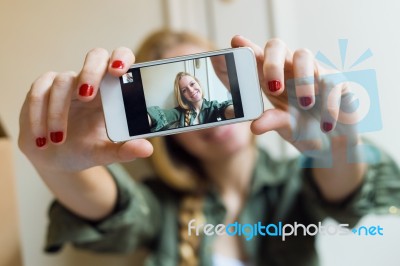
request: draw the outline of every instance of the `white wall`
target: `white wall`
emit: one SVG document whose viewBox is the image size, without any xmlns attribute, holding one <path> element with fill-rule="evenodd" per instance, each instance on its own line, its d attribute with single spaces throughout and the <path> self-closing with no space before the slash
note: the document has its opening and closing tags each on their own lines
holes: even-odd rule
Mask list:
<svg viewBox="0 0 400 266">
<path fill-rule="evenodd" d="M 48 0 L 36 1 L 15 1 L 1 0 L 0 5 L 0 78 L 1 82 L 0 93 L 0 115 L 4 124 L 14 141 L 14 148 L 17 176 L 23 249 L 25 265 L 31 266 L 44 265 L 108 265 L 115 264 L 124 265 L 121 259 L 114 257 L 94 257 L 89 254 L 69 250 L 57 256 L 45 256 L 42 252 L 47 221 L 46 212 L 51 195 L 42 183 L 30 164 L 18 150 L 16 146 L 19 110 L 32 81 L 42 73 L 49 70 L 62 71 L 71 70 L 80 71 L 86 51 L 94 47 L 103 47 L 111 51 L 114 47 L 125 46 L 135 48 L 140 40 L 151 31 L 163 25 L 164 21 L 161 0 L 148 0 L 144 1 L 136 0 L 102 1 L 91 0 L 79 1 L 52 1 Z"/>
<path fill-rule="evenodd" d="M 204 65 L 205 67 L 204 76 L 205 74 L 210 85 L 209 88 L 209 99 L 212 100 L 216 100 L 220 102 L 233 99 L 232 98 L 232 96 L 229 90 L 227 90 L 225 86 L 215 72 L 213 65 L 210 59 L 208 57 Z"/>
</svg>

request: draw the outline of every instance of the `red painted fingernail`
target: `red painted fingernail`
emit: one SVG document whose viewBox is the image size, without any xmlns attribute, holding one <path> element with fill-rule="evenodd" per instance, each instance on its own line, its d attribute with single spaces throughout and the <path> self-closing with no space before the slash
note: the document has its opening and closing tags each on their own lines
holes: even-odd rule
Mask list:
<svg viewBox="0 0 400 266">
<path fill-rule="evenodd" d="M 46 145 L 46 138 L 44 137 L 40 137 L 36 139 L 36 143 L 37 147 L 42 147 Z"/>
<path fill-rule="evenodd" d="M 88 84 L 82 84 L 79 89 L 79 95 L 82 96 L 87 97 L 92 95 L 94 90 L 93 86 Z"/>
<path fill-rule="evenodd" d="M 115 69 L 120 69 L 124 68 L 124 63 L 120 60 L 116 60 L 112 62 L 111 67 Z"/>
<path fill-rule="evenodd" d="M 268 83 L 268 87 L 271 92 L 275 92 L 279 90 L 281 87 L 281 82 L 278 80 L 272 80 L 274 81 L 269 81 Z"/>
<path fill-rule="evenodd" d="M 53 143 L 58 143 L 62 141 L 63 139 L 63 133 L 62 131 L 59 131 L 55 132 L 51 132 L 50 134 L 50 138 Z"/>
<path fill-rule="evenodd" d="M 323 130 L 326 132 L 328 132 L 332 130 L 333 126 L 333 124 L 328 122 L 324 122 L 322 126 Z"/>
<path fill-rule="evenodd" d="M 310 97 L 306 96 L 304 97 L 300 97 L 299 99 L 299 103 L 300 101 L 301 106 L 305 107 L 309 106 L 312 102 L 312 98 Z"/>
</svg>

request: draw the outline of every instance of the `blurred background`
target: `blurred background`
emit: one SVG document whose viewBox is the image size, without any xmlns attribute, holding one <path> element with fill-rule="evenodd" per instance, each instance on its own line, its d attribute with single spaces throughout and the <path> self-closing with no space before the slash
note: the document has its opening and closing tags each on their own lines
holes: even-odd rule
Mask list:
<svg viewBox="0 0 400 266">
<path fill-rule="evenodd" d="M 147 34 L 161 27 L 192 31 L 213 40 L 219 48 L 229 47 L 231 37 L 236 34 L 244 35 L 262 46 L 269 38 L 278 37 L 284 40 L 291 49 L 308 48 L 315 53 L 320 51 L 342 70 L 347 71 L 349 66 L 368 48 L 374 55 L 351 70 L 372 69 L 376 70 L 383 129 L 365 134 L 388 151 L 400 163 L 400 125 L 398 121 L 400 92 L 398 83 L 400 37 L 394 26 L 400 24 L 400 2 L 395 0 L 380 1 L 370 0 L 338 0 L 334 1 L 304 0 L 167 0 L 66 1 L 1 0 L 0 5 L 0 118 L 13 143 L 13 157 L 15 166 L 20 235 L 24 265 L 136 265 L 131 257 L 96 255 L 76 251 L 69 247 L 57 255 L 47 255 L 42 252 L 47 221 L 46 213 L 51 195 L 27 160 L 17 148 L 18 118 L 21 105 L 32 82 L 41 74 L 49 70 L 58 71 L 72 70 L 79 71 L 87 51 L 95 47 L 103 47 L 111 51 L 118 46 L 126 46 L 135 49 Z M 392 217 L 370 217 L 364 218 L 362 223 L 373 225 L 379 224 L 385 228 L 385 235 L 381 237 L 350 238 L 325 236 L 318 239 L 318 248 L 322 255 L 322 266 L 351 265 L 399 265 L 397 250 L 400 233 L 400 220 Z M 295 152 L 284 145 L 274 133 L 262 137 L 260 141 L 277 156 L 291 156 Z M 347 55 L 343 68 L 338 45 L 338 39 L 348 39 Z"/>
</svg>

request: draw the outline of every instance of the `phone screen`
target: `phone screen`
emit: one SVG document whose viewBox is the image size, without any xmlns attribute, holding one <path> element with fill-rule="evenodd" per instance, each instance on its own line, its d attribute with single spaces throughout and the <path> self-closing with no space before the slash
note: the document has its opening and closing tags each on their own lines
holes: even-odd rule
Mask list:
<svg viewBox="0 0 400 266">
<path fill-rule="evenodd" d="M 219 121 L 244 117 L 239 85 L 235 63 L 234 54 L 230 52 L 225 54 L 156 65 L 137 68 L 132 68 L 120 78 L 120 82 L 129 134 L 133 136 L 209 123 L 218 123 Z"/>
</svg>

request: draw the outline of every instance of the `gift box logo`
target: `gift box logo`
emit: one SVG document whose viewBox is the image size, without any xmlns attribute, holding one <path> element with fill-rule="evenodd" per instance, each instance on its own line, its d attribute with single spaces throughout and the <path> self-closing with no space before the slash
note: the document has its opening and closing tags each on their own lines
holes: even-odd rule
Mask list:
<svg viewBox="0 0 400 266">
<path fill-rule="evenodd" d="M 319 144 L 319 149 L 311 150 L 303 152 L 305 157 L 318 158 L 323 158 L 327 159 L 316 167 L 332 167 L 330 143 L 327 135 L 321 133 L 319 127 L 319 123 L 315 123 L 320 115 L 322 108 L 328 109 L 323 104 L 338 100 L 337 93 L 338 86 L 349 88 L 341 95 L 340 99 L 339 116 L 333 114 L 330 117 L 331 121 L 336 121 L 336 130 L 331 135 L 338 136 L 343 135 L 348 137 L 349 141 L 347 158 L 349 162 L 364 162 L 373 163 L 379 161 L 380 155 L 376 149 L 369 145 L 351 145 L 351 141 L 354 137 L 355 133 L 364 133 L 378 131 L 382 129 L 382 124 L 379 101 L 376 73 L 374 69 L 356 70 L 351 70 L 373 56 L 369 48 L 356 59 L 348 68 L 345 69 L 348 39 L 339 39 L 339 47 L 341 59 L 341 67 L 339 68 L 321 52 L 317 52 L 315 58 L 324 65 L 328 66 L 332 70 L 332 74 L 321 75 L 317 81 L 312 77 L 288 80 L 286 83 L 288 95 L 289 109 L 292 119 L 293 138 L 297 141 L 317 141 Z M 315 106 L 310 110 L 305 111 L 298 108 L 298 102 L 295 90 L 296 85 L 304 85 L 306 84 L 313 84 L 319 88 L 315 98 Z M 310 116 L 314 121 L 314 126 L 311 122 Z"/>
<path fill-rule="evenodd" d="M 316 55 L 316 59 L 322 63 L 340 72 L 339 73 L 326 76 L 322 78 L 331 80 L 335 85 L 341 82 L 347 82 L 351 88 L 351 92 L 346 97 L 351 99 L 352 104 L 348 105 L 341 105 L 338 123 L 347 124 L 356 124 L 358 133 L 364 133 L 382 130 L 382 122 L 381 118 L 376 73 L 374 69 L 351 71 L 351 70 L 373 56 L 371 49 L 367 49 L 364 53 L 362 53 L 355 62 L 351 64 L 347 71 L 345 67 L 346 58 L 348 43 L 348 39 L 339 39 L 339 47 L 341 58 L 341 67 L 340 69 L 331 62 L 323 53 L 319 52 Z M 351 119 L 350 116 L 354 113 L 358 113 L 357 119 Z M 348 108 L 349 106 L 354 108 Z"/>
</svg>

